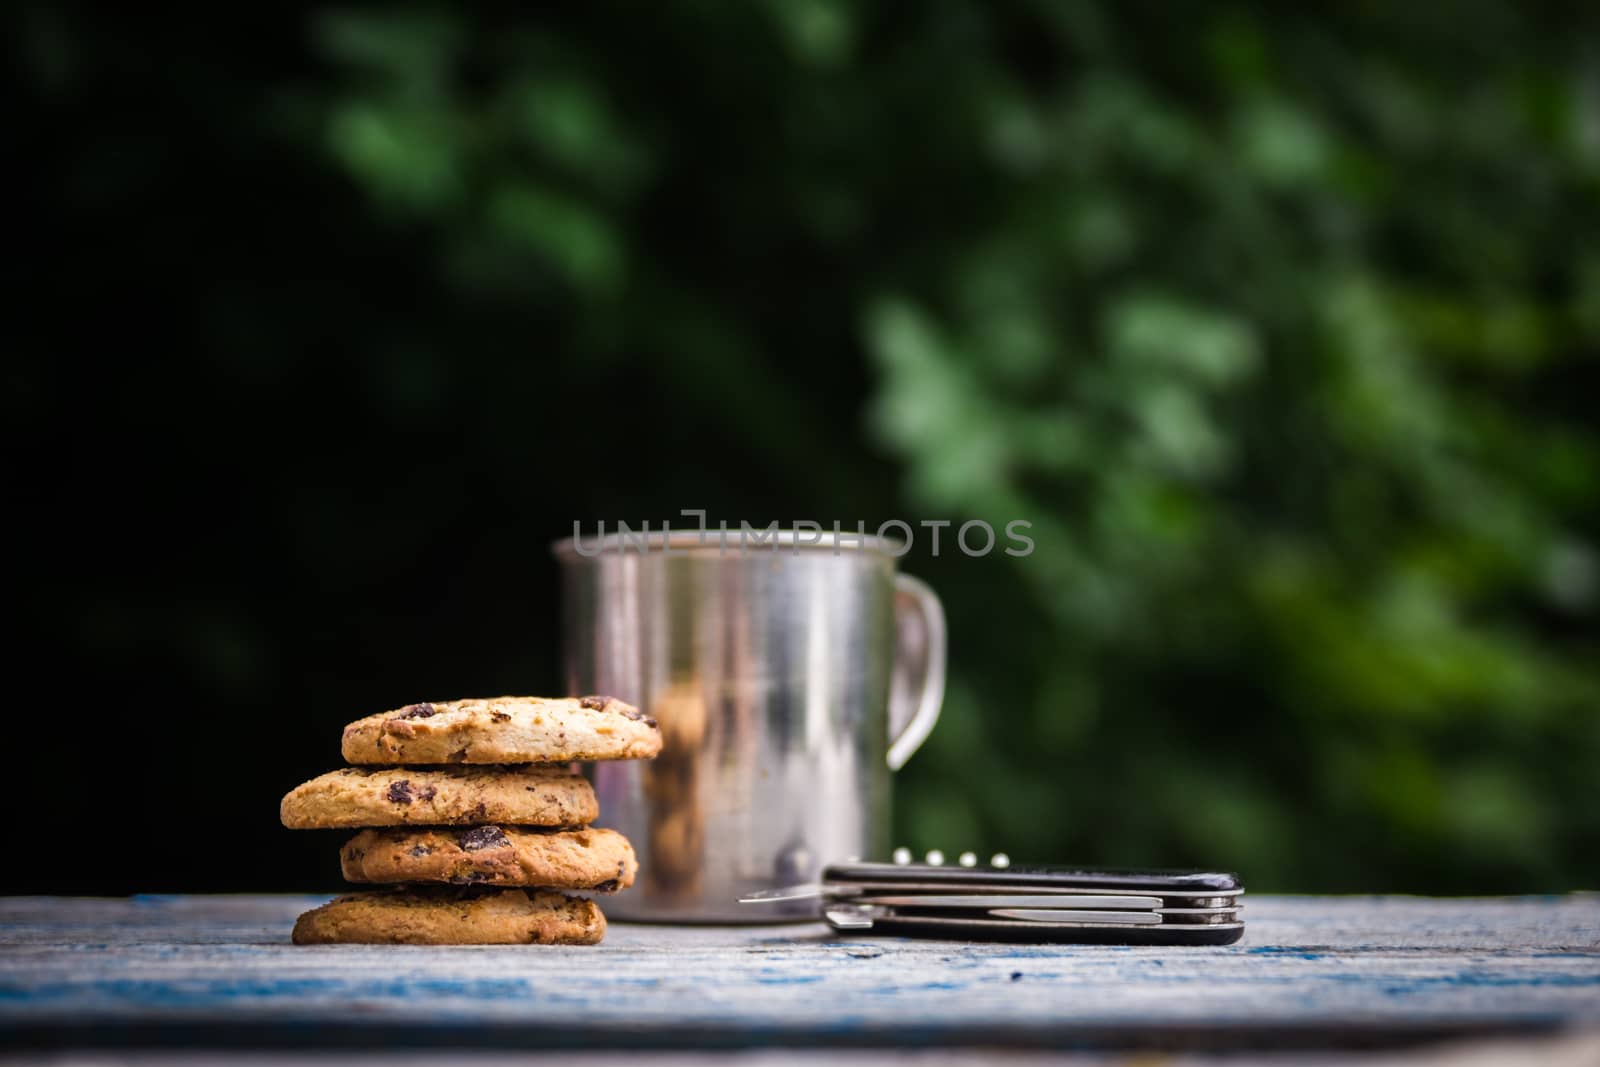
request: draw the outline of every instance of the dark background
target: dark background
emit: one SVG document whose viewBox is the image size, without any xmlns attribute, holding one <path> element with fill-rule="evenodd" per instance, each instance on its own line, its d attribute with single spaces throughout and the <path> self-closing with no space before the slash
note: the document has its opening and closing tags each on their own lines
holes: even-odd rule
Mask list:
<svg viewBox="0 0 1600 1067">
<path fill-rule="evenodd" d="M 1232 867 L 1260 890 L 1540 891 L 1595 886 L 1600 874 L 1600 428 L 1600 93 L 1593 18 L 1508 4 L 1356 5 L 1315 18 L 1244 4 L 934 3 L 582 5 L 547 13 L 278 5 L 178 23 L 115 8 L 23 3 L 8 15 L 12 224 L 4 392 L 13 577 L 11 822 L 33 847 L 4 889 L 61 892 L 334 888 L 334 836 L 281 830 L 280 794 L 336 763 L 343 722 L 415 700 L 560 690 L 557 573 L 546 546 L 581 523 L 659 521 L 699 506 L 716 521 L 1031 520 L 1038 550 L 1029 559 L 932 557 L 920 538 L 903 567 L 935 584 L 951 618 L 952 677 L 943 723 L 900 780 L 896 838 L 915 847 L 1002 849 L 1031 860 Z"/>
</svg>

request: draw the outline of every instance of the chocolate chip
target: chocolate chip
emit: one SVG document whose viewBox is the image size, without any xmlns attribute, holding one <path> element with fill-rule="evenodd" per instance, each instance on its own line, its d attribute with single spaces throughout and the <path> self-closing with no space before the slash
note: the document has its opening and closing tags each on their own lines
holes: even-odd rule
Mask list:
<svg viewBox="0 0 1600 1067">
<path fill-rule="evenodd" d="M 418 844 L 409 850 L 412 857 L 420 857 L 430 855 L 433 850 L 430 846 Z"/>
<path fill-rule="evenodd" d="M 431 800 L 436 796 L 437 792 L 436 786 L 430 784 L 420 788 L 415 795 L 422 800 Z"/>
<path fill-rule="evenodd" d="M 487 881 L 493 876 L 490 872 L 478 870 L 472 870 L 459 874 L 453 875 L 450 879 L 451 884 L 468 885 Z"/>
<path fill-rule="evenodd" d="M 474 828 L 461 834 L 458 839 L 461 849 L 468 851 L 476 851 L 488 848 L 509 845 L 509 840 L 501 827 L 493 824 Z"/>
<path fill-rule="evenodd" d="M 405 707 L 394 717 L 401 719 L 411 719 L 431 717 L 436 714 L 436 709 L 431 703 L 423 702 Z"/>
<path fill-rule="evenodd" d="M 461 763 L 465 762 L 468 750 L 465 746 L 450 753 L 448 757 L 449 762 L 456 763 Z"/>
<path fill-rule="evenodd" d="M 393 803 L 409 805 L 412 801 L 412 797 L 409 780 L 399 780 L 390 785 L 387 792 L 387 799 Z"/>
<path fill-rule="evenodd" d="M 500 723 L 507 722 L 511 720 L 510 714 L 500 710 L 493 710 L 490 715 L 493 722 Z"/>
<path fill-rule="evenodd" d="M 605 710 L 611 704 L 615 702 L 616 706 L 609 709 L 614 713 L 620 714 L 632 720 L 644 722 L 653 727 L 657 724 L 655 720 L 637 709 L 605 696 L 586 696 L 579 700 L 580 706 L 592 710 Z"/>
<path fill-rule="evenodd" d="M 615 879 L 610 879 L 592 886 L 591 889 L 598 892 L 615 892 L 618 888 L 620 883 Z"/>
</svg>

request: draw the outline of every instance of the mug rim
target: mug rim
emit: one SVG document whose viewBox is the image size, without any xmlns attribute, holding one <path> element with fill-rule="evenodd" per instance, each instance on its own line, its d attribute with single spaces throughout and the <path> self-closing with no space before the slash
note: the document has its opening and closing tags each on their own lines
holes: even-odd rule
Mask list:
<svg viewBox="0 0 1600 1067">
<path fill-rule="evenodd" d="M 578 551 L 578 537 L 568 537 L 551 543 L 551 552 L 559 559 L 595 559 L 602 555 L 643 555 L 661 552 L 664 547 L 676 554 L 741 556 L 783 548 L 795 553 L 825 551 L 842 556 L 845 552 L 878 555 L 894 560 L 905 554 L 908 546 L 901 540 L 843 530 L 839 532 L 786 529 L 773 531 L 752 529 L 751 536 L 741 544 L 735 540 L 740 531 L 731 530 L 725 547 L 719 541 L 720 530 L 629 531 L 624 544 L 621 531 L 582 539 L 588 550 Z M 758 533 L 761 543 L 751 543 Z M 638 548 L 642 539 L 646 550 Z M 803 533 L 805 540 L 797 540 Z"/>
</svg>

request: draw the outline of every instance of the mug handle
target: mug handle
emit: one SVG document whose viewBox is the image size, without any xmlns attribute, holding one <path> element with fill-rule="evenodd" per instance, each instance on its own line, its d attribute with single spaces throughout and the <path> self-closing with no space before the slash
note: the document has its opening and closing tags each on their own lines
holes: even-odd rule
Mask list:
<svg viewBox="0 0 1600 1067">
<path fill-rule="evenodd" d="M 931 588 L 920 579 L 902 574 L 895 577 L 895 619 L 896 637 L 895 660 L 890 706 L 891 737 L 887 755 L 887 764 L 891 771 L 899 770 L 926 739 L 936 724 L 941 710 L 946 680 L 946 624 L 941 602 Z M 910 676 L 921 658 L 920 679 L 914 682 Z"/>
</svg>

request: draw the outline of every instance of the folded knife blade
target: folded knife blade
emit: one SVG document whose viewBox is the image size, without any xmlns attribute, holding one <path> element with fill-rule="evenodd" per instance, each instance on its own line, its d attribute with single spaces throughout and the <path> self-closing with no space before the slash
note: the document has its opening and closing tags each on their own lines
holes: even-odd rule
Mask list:
<svg viewBox="0 0 1600 1067">
<path fill-rule="evenodd" d="M 1123 925 L 1158 925 L 1163 921 L 1161 916 L 1153 911 L 1133 911 L 1087 910 L 1049 908 L 996 908 L 987 910 L 988 915 L 997 918 L 1034 922 L 1081 923 Z"/>
<path fill-rule="evenodd" d="M 1156 909 L 1162 906 L 1163 898 L 1151 896 L 1077 895 L 1053 894 L 936 894 L 881 895 L 869 892 L 850 898 L 853 903 L 903 907 L 983 908 L 1104 909 Z"/>
</svg>

